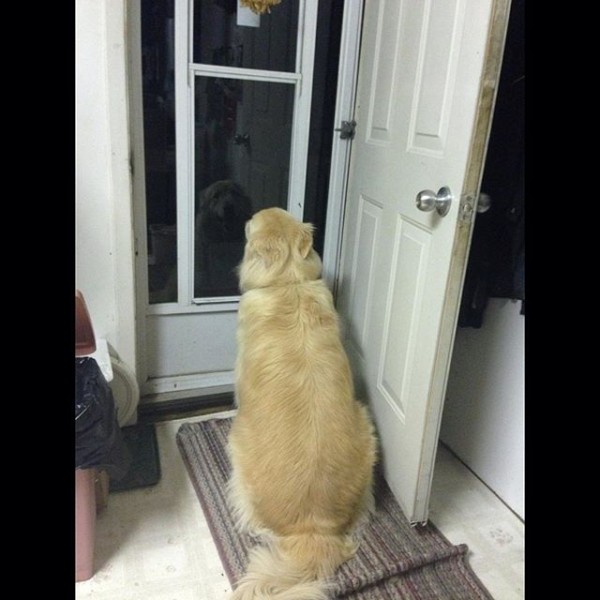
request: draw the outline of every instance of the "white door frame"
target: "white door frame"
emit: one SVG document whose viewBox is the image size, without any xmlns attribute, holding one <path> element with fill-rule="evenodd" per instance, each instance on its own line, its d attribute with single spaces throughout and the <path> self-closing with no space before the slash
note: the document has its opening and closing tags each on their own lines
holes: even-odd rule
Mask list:
<svg viewBox="0 0 600 600">
<path fill-rule="evenodd" d="M 128 31 L 126 37 L 131 41 L 128 45 L 128 59 L 130 91 L 129 98 L 131 154 L 130 159 L 130 166 L 132 173 L 132 203 L 134 250 L 134 280 L 136 315 L 135 325 L 136 355 L 135 373 L 140 387 L 147 377 L 145 345 L 146 341 L 145 330 L 145 315 L 149 300 L 147 267 L 147 235 L 144 225 L 147 219 L 146 207 L 145 165 L 144 143 L 142 63 L 141 42 L 141 0 L 127 1 L 127 25 Z"/>
<path fill-rule="evenodd" d="M 156 380 L 149 386 L 146 362 L 146 320 L 149 315 L 161 315 L 236 311 L 239 298 L 212 299 L 199 302 L 193 298 L 193 274 L 189 268 L 193 257 L 192 214 L 193 174 L 178 167 L 192 156 L 193 146 L 189 125 L 193 120 L 189 98 L 193 93 L 193 81 L 197 74 L 256 79 L 294 84 L 296 89 L 296 107 L 292 133 L 293 156 L 304 156 L 303 160 L 291 160 L 290 167 L 288 210 L 299 218 L 303 218 L 310 114 L 318 3 L 311 0 L 299 0 L 299 27 L 303 42 L 298 45 L 297 63 L 302 74 L 228 68 L 193 64 L 188 59 L 191 31 L 185 29 L 185 21 L 191 24 L 191 19 L 181 19 L 182 11 L 188 12 L 188 0 L 175 0 L 176 80 L 177 139 L 183 141 L 177 143 L 177 178 L 178 194 L 186 194 L 182 202 L 178 201 L 177 222 L 189 224 L 188 235 L 178 237 L 178 272 L 191 274 L 188 278 L 178 277 L 178 302 L 150 305 L 148 293 L 146 213 L 145 199 L 141 57 L 141 13 L 140 0 L 130 1 L 128 15 L 130 39 L 129 61 L 131 89 L 130 102 L 132 151 L 131 164 L 134 173 L 141 174 L 133 178 L 133 203 L 135 244 L 137 375 L 143 394 L 171 391 L 174 377 L 164 382 Z M 351 145 L 334 134 L 323 257 L 323 276 L 333 290 L 339 264 L 346 183 Z M 344 5 L 335 119 L 336 125 L 351 117 L 354 108 L 363 0 Z M 233 371 L 206 375 L 178 377 L 177 388 L 182 391 L 198 389 L 198 395 L 227 389 L 233 385 Z"/>
<path fill-rule="evenodd" d="M 337 289 L 337 279 L 340 265 L 342 232 L 351 148 L 351 140 L 342 140 L 337 132 L 333 132 L 333 139 L 323 255 L 323 277 L 335 296 Z M 354 113 L 359 60 L 364 0 L 357 0 L 352 2 L 345 2 L 344 6 L 340 48 L 340 56 L 334 124 L 338 128 L 343 120 L 352 120 Z"/>
</svg>

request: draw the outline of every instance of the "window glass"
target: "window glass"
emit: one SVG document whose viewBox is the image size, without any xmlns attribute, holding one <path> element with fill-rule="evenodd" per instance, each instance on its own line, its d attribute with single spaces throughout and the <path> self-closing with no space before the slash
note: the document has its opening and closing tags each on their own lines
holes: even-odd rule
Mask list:
<svg viewBox="0 0 600 600">
<path fill-rule="evenodd" d="M 193 53 L 195 63 L 288 72 L 295 72 L 296 44 L 298 21 L 298 0 L 286 0 L 271 8 L 271 12 L 260 15 L 256 15 L 246 8 L 238 10 L 237 0 L 194 0 Z"/>
<path fill-rule="evenodd" d="M 245 241 L 244 224 L 256 211 L 273 206 L 287 208 L 294 88 L 291 84 L 253 81 L 197 76 L 195 86 L 195 219 L 194 224 L 195 276 L 194 297 L 239 295 L 236 268 L 242 258 Z"/>
</svg>

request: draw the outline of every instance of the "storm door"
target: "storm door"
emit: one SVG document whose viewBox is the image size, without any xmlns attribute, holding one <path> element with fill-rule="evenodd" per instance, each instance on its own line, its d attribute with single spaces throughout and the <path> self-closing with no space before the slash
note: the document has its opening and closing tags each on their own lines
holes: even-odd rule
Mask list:
<svg viewBox="0 0 600 600">
<path fill-rule="evenodd" d="M 235 269 L 243 254 L 245 221 L 256 211 L 271 206 L 286 208 L 302 220 L 304 211 L 314 57 L 318 3 L 288 0 L 272 8 L 270 14 L 257 15 L 234 0 L 143 0 L 139 3 L 141 82 L 143 101 L 144 176 L 136 208 L 138 313 L 143 322 L 138 334 L 139 359 L 138 370 L 144 395 L 187 390 L 219 391 L 232 388 L 235 353 L 235 327 L 239 293 Z"/>
</svg>

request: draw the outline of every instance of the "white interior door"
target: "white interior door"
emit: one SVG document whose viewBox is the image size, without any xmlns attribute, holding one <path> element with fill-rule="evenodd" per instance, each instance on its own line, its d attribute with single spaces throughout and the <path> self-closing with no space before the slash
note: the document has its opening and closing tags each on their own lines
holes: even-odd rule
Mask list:
<svg viewBox="0 0 600 600">
<path fill-rule="evenodd" d="M 365 5 L 356 111 L 357 131 L 353 145 L 342 248 L 342 265 L 338 301 L 339 309 L 348 322 L 348 348 L 358 376 L 358 387 L 369 399 L 380 436 L 386 479 L 411 523 L 426 521 L 431 479 L 457 311 L 479 179 L 499 62 L 494 65 L 486 59 L 489 35 L 493 33 L 492 55 L 500 55 L 506 24 L 490 27 L 500 19 L 493 0 L 449 0 L 442 2 L 415 0 L 369 0 Z M 422 190 L 436 191 L 445 186 L 450 189 L 453 198 L 446 216 L 418 209 L 415 199 Z"/>
</svg>

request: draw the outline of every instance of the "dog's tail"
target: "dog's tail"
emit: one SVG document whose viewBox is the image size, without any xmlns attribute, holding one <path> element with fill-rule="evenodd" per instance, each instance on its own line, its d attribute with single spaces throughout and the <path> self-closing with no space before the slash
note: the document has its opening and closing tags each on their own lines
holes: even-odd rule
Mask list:
<svg viewBox="0 0 600 600">
<path fill-rule="evenodd" d="M 336 568 L 355 554 L 356 545 L 349 536 L 313 534 L 304 534 L 278 538 L 267 547 L 257 547 L 251 551 L 247 572 L 237 585 L 231 600 L 328 600 L 327 591 L 329 587 L 325 579 L 333 574 Z"/>
</svg>

